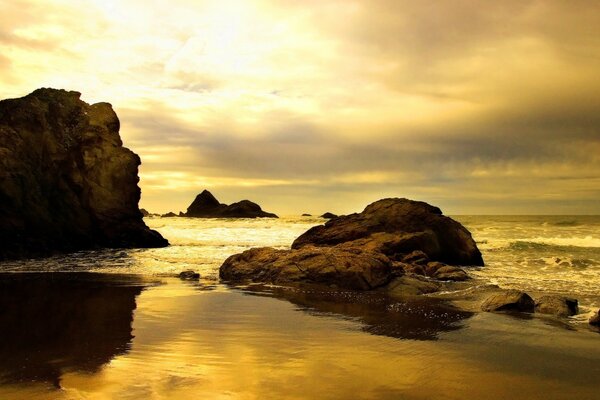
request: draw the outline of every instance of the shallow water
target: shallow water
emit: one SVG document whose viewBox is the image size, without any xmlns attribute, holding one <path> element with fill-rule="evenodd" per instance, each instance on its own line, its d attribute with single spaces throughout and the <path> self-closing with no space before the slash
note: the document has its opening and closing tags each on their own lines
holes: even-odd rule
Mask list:
<svg viewBox="0 0 600 400">
<path fill-rule="evenodd" d="M 167 237 L 174 246 L 163 249 L 94 251 L 47 259 L 2 263 L 0 277 L 0 399 L 121 399 L 210 398 L 253 399 L 305 398 L 424 399 L 501 398 L 522 399 L 597 399 L 597 378 L 600 374 L 600 333 L 584 323 L 585 316 L 563 321 L 547 318 L 519 318 L 503 315 L 459 312 L 429 298 L 409 305 L 377 294 L 342 291 L 320 292 L 264 286 L 230 287 L 218 281 L 218 267 L 227 256 L 250 247 L 265 245 L 285 248 L 302 232 L 323 220 L 312 218 L 283 218 L 279 220 L 204 220 L 149 218 L 146 222 Z M 584 311 L 597 306 L 600 277 L 599 217 L 456 217 L 470 229 L 481 247 L 487 267 L 470 271 L 482 279 L 504 286 L 571 294 L 582 300 Z M 203 274 L 199 282 L 184 282 L 169 276 L 189 267 Z"/>
</svg>

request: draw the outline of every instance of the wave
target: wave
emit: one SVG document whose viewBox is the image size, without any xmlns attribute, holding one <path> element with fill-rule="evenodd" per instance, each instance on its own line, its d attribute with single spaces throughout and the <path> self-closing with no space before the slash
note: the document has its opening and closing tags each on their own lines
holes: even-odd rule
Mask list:
<svg viewBox="0 0 600 400">
<path fill-rule="evenodd" d="M 518 240 L 510 242 L 509 247 L 516 250 L 522 249 L 556 247 L 563 248 L 568 247 L 591 248 L 600 248 L 600 238 L 597 238 L 590 236 L 584 237 L 541 237 Z"/>
</svg>

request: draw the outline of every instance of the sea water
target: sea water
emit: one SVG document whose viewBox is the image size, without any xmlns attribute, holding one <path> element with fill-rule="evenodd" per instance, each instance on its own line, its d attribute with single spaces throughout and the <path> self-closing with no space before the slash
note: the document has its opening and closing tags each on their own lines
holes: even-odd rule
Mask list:
<svg viewBox="0 0 600 400">
<path fill-rule="evenodd" d="M 597 378 L 600 374 L 599 332 L 586 324 L 587 317 L 600 306 L 600 217 L 589 216 L 455 216 L 472 232 L 487 265 L 469 272 L 485 282 L 528 291 L 563 294 L 579 298 L 582 315 L 567 319 L 456 312 L 435 303 L 403 303 L 367 293 L 344 291 L 328 294 L 272 287 L 230 286 L 218 281 L 218 267 L 230 255 L 258 245 L 287 249 L 295 238 L 324 219 L 308 217 L 244 220 L 165 218 L 146 218 L 146 223 L 170 240 L 172 246 L 161 249 L 109 250 L 81 252 L 48 258 L 0 263 L 0 399 L 194 399 L 198 398 L 225 399 L 461 399 L 465 398 L 558 399 L 598 399 Z M 172 276 L 185 269 L 192 269 L 203 275 L 198 282 L 184 282 Z"/>
</svg>

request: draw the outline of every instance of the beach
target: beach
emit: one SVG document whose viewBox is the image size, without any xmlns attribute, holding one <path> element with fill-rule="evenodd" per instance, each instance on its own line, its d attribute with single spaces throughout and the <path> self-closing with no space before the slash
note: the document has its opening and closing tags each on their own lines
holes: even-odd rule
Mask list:
<svg viewBox="0 0 600 400">
<path fill-rule="evenodd" d="M 140 398 L 231 398 L 235 399 L 300 398 L 462 399 L 471 397 L 525 399 L 597 399 L 597 377 L 600 372 L 599 332 L 586 321 L 599 304 L 597 292 L 600 264 L 597 230 L 600 217 L 522 216 L 456 216 L 470 230 L 481 248 L 486 266 L 468 270 L 479 281 L 536 293 L 554 293 L 578 298 L 581 313 L 571 318 L 458 311 L 427 295 L 418 302 L 402 302 L 378 293 L 254 285 L 230 285 L 218 279 L 218 267 L 228 255 L 256 246 L 287 248 L 296 236 L 322 220 L 312 217 L 285 217 L 280 219 L 234 220 L 174 218 L 146 218 L 146 223 L 171 241 L 172 247 L 153 249 L 88 251 L 42 259 L 2 262 L 1 269 L 4 336 L 0 368 L 0 398 L 81 399 Z M 182 281 L 174 276 L 184 269 L 193 269 L 202 275 L 198 281 Z"/>
</svg>

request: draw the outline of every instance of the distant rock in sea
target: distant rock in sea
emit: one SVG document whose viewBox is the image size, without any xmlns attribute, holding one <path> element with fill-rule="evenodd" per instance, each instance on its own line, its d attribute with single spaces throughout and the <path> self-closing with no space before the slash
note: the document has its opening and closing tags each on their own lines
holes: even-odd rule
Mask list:
<svg viewBox="0 0 600 400">
<path fill-rule="evenodd" d="M 306 217 L 310 217 L 313 215 L 306 213 L 304 213 L 300 216 Z"/>
<path fill-rule="evenodd" d="M 319 217 L 327 219 L 332 219 L 337 217 L 339 216 L 330 212 L 326 212 Z"/>
<path fill-rule="evenodd" d="M 278 218 L 277 215 L 263 211 L 259 205 L 248 200 L 244 200 L 228 205 L 220 203 L 207 189 L 199 194 L 188 208 L 184 216 L 198 218 L 259 218 L 263 217 L 270 218 Z"/>
<path fill-rule="evenodd" d="M 150 213 L 146 210 L 142 208 L 141 207 L 140 212 L 141 212 L 143 217 L 146 217 L 150 216 Z"/>
<path fill-rule="evenodd" d="M 157 232 L 149 229 L 143 221 L 138 205 L 141 192 L 138 186 L 138 167 L 141 162 L 137 155 L 123 146 L 119 133 L 120 121 L 109 103 L 88 104 L 82 101 L 78 92 L 52 89 L 39 89 L 24 97 L 0 101 L 0 259 L 39 256 L 60 252 L 91 248 L 112 247 L 118 248 L 167 246 L 168 242 Z"/>
<path fill-rule="evenodd" d="M 176 213 L 172 212 L 167 212 L 169 213 L 162 214 L 161 217 L 166 218 L 177 217 L 178 215 Z"/>
</svg>

